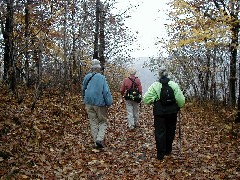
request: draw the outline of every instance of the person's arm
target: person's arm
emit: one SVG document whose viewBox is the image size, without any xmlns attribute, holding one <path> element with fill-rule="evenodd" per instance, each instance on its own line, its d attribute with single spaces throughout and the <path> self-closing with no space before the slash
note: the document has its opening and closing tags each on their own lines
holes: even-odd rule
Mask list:
<svg viewBox="0 0 240 180">
<path fill-rule="evenodd" d="M 138 87 L 138 89 L 141 95 L 142 95 L 142 86 L 141 81 L 138 77 L 136 80 L 136 83 Z"/>
<path fill-rule="evenodd" d="M 87 80 L 88 80 L 90 75 L 88 73 L 84 78 L 82 84 L 82 99 L 84 99 L 85 95 L 85 91 L 87 87 Z"/>
<path fill-rule="evenodd" d="M 173 83 L 171 83 L 173 88 L 176 101 L 179 107 L 182 108 L 184 106 L 185 102 L 185 96 L 184 96 L 182 91 L 177 83 L 171 82 Z"/>
<path fill-rule="evenodd" d="M 179 87 L 177 90 L 176 96 L 176 100 L 179 107 L 182 108 L 184 106 L 185 102 L 185 98 L 183 94 L 183 93 Z"/>
<path fill-rule="evenodd" d="M 103 85 L 103 96 L 105 103 L 106 106 L 108 106 L 112 105 L 113 101 L 112 95 L 110 91 L 110 89 L 107 82 L 106 78 L 104 76 L 103 82 L 104 80 Z"/>
<path fill-rule="evenodd" d="M 160 93 L 160 88 L 159 84 L 161 83 L 158 82 L 154 82 L 148 89 L 146 93 L 143 96 L 143 102 L 148 105 L 152 104 L 152 103 L 158 99 L 159 99 Z"/>
</svg>

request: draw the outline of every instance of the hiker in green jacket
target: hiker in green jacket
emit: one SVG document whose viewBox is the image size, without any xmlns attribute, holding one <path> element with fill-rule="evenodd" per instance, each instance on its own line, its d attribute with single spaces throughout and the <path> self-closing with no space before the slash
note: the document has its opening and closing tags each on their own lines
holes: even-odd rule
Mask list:
<svg viewBox="0 0 240 180">
<path fill-rule="evenodd" d="M 164 156 L 172 154 L 172 144 L 175 137 L 176 126 L 177 122 L 177 114 L 180 109 L 184 106 L 185 102 L 185 98 L 178 84 L 172 81 L 168 78 L 168 74 L 165 68 L 159 71 L 159 81 L 155 82 L 150 86 L 146 92 L 143 97 L 143 102 L 148 105 L 153 105 L 154 124 L 155 132 L 155 137 L 157 153 L 157 159 L 163 160 Z M 173 91 L 172 93 L 173 99 L 171 103 L 164 103 L 162 99 L 167 97 L 169 95 L 165 94 L 160 98 L 162 87 L 168 84 Z"/>
</svg>

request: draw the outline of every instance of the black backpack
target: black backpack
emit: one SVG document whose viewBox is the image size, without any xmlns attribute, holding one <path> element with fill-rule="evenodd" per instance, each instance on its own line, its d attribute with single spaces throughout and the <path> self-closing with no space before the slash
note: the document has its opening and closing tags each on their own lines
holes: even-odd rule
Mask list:
<svg viewBox="0 0 240 180">
<path fill-rule="evenodd" d="M 173 114 L 177 113 L 180 109 L 177 104 L 174 93 L 173 89 L 168 85 L 169 79 L 166 79 L 162 80 L 161 78 L 160 82 L 162 85 L 162 87 L 160 93 L 160 99 L 155 101 L 154 100 L 153 107 L 153 114 L 156 115 L 160 115 Z"/>
<path fill-rule="evenodd" d="M 129 78 L 132 82 L 132 84 L 130 88 L 131 89 L 128 89 L 125 96 L 124 95 L 126 101 L 127 100 L 132 100 L 138 103 L 140 103 L 142 99 L 142 98 L 137 85 L 135 82 L 136 77 L 137 78 L 136 76 L 135 79 L 131 79 L 129 76 Z"/>
<path fill-rule="evenodd" d="M 160 94 L 160 101 L 163 106 L 166 106 L 171 105 L 176 103 L 176 101 L 173 89 L 168 85 L 168 83 L 169 81 L 165 82 L 161 82 L 162 86 Z"/>
</svg>

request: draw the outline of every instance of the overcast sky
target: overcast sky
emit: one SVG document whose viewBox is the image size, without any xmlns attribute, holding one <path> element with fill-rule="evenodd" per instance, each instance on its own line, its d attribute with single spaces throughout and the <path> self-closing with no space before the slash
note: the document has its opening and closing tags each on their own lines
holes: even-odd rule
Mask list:
<svg viewBox="0 0 240 180">
<path fill-rule="evenodd" d="M 119 9 L 119 7 L 123 7 L 124 9 L 129 6 L 130 3 L 134 5 L 139 4 L 138 8 L 131 14 L 132 16 L 131 18 L 127 19 L 126 24 L 126 25 L 134 31 L 138 31 L 138 42 L 140 45 L 141 50 L 136 50 L 131 54 L 135 57 L 150 57 L 157 55 L 157 54 L 159 47 L 158 48 L 154 45 L 157 40 L 157 37 L 166 37 L 166 31 L 164 26 L 167 22 L 167 18 L 166 14 L 168 9 L 167 2 L 168 4 L 169 0 L 119 0 L 118 4 L 116 5 Z"/>
</svg>

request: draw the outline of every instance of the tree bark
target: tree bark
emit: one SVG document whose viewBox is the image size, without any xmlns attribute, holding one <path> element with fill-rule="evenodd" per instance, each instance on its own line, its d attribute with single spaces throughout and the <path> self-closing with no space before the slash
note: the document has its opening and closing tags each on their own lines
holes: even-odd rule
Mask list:
<svg viewBox="0 0 240 180">
<path fill-rule="evenodd" d="M 105 57 L 104 58 L 105 45 L 105 36 L 104 32 L 105 24 L 105 13 L 104 6 L 101 2 L 100 6 L 101 4 L 100 9 L 100 20 L 99 24 L 100 28 L 99 40 L 100 44 L 99 51 L 99 57 L 101 64 L 101 65 L 103 68 L 104 71 Z"/>
<path fill-rule="evenodd" d="M 25 47 L 26 45 L 25 54 L 25 74 L 26 86 L 28 87 L 30 86 L 29 79 L 29 51 L 28 53 L 29 48 L 28 44 L 29 40 L 28 42 L 29 34 L 29 21 L 30 17 L 29 10 L 28 6 L 30 5 L 30 0 L 27 0 L 27 3 L 25 5 Z"/>
<path fill-rule="evenodd" d="M 100 11 L 100 0 L 96 0 L 96 17 L 95 28 L 94 43 L 94 50 L 93 59 L 99 59 L 99 43 L 98 45 L 99 41 L 99 27 Z"/>
<path fill-rule="evenodd" d="M 230 61 L 230 104 L 233 106 L 237 105 L 236 104 L 236 72 L 237 54 L 238 40 L 239 27 L 239 23 L 237 23 L 237 17 L 234 15 L 232 26 L 231 31 L 232 29 L 232 34 L 230 48 L 230 54 L 231 52 Z"/>
<path fill-rule="evenodd" d="M 5 29 L 3 29 L 4 47 L 4 71 L 3 78 L 9 85 L 11 90 L 14 91 L 15 89 L 15 70 L 14 65 L 13 46 L 13 3 L 14 1 L 12 0 L 10 0 L 6 2 L 7 4 L 7 13 L 5 25 Z"/>
</svg>

